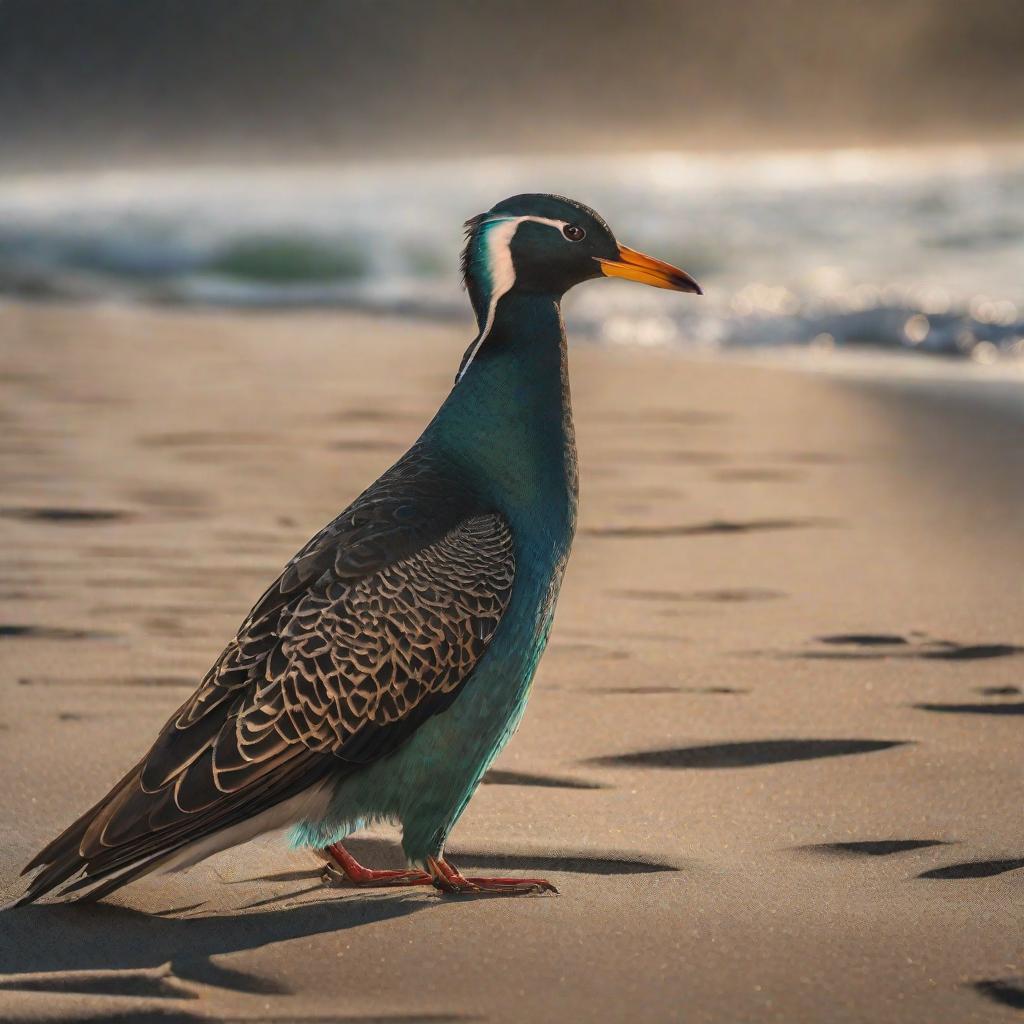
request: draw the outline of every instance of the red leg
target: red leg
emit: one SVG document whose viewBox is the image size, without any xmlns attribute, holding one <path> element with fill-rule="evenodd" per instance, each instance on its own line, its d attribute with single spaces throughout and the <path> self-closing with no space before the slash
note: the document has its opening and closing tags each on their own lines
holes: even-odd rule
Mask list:
<svg viewBox="0 0 1024 1024">
<path fill-rule="evenodd" d="M 428 858 L 427 863 L 435 886 L 443 892 L 452 893 L 471 893 L 505 895 L 522 895 L 547 891 L 557 894 L 558 891 L 554 885 L 543 879 L 523 878 L 465 877 L 452 864 L 443 858 Z"/>
<path fill-rule="evenodd" d="M 318 852 L 328 862 L 324 872 L 324 881 L 333 880 L 343 881 L 358 887 L 388 887 L 432 885 L 434 880 L 430 874 L 417 870 L 382 870 L 366 868 L 357 861 L 339 842 Z"/>
</svg>

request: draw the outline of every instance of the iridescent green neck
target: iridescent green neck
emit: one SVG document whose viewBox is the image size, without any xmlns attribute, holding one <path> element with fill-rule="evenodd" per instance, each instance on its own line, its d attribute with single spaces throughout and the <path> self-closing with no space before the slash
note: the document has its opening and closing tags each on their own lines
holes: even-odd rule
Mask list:
<svg viewBox="0 0 1024 1024">
<path fill-rule="evenodd" d="M 558 296 L 512 291 L 499 301 L 489 333 L 439 411 L 427 432 L 463 470 L 483 501 L 494 505 L 513 521 L 540 526 L 560 545 L 569 541 L 574 530 L 577 486 L 575 446 L 570 404 L 566 344 Z"/>
</svg>

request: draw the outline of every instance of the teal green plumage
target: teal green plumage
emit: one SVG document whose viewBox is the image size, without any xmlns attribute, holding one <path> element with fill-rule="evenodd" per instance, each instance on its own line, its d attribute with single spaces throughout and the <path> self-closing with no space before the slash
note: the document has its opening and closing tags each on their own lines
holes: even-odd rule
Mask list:
<svg viewBox="0 0 1024 1024">
<path fill-rule="evenodd" d="M 508 303 L 493 327 L 496 355 L 473 362 L 419 441 L 457 463 L 461 478 L 508 521 L 513 536 L 516 570 L 510 602 L 487 650 L 450 710 L 427 721 L 398 753 L 339 783 L 326 816 L 297 827 L 292 840 L 299 845 L 327 846 L 374 820 L 399 821 L 403 827 L 403 847 L 410 862 L 419 863 L 440 854 L 448 834 L 488 767 L 514 731 L 524 711 L 532 679 L 544 649 L 576 524 L 577 466 L 569 396 L 566 344 L 558 304 L 554 296 L 529 296 Z M 504 335 L 519 342 L 501 345 Z"/>
<path fill-rule="evenodd" d="M 101 800 L 40 852 L 25 870 L 38 870 L 21 902 L 28 902 L 64 883 L 100 895 L 150 870 L 183 867 L 269 829 L 289 825 L 294 843 L 327 848 L 369 822 L 388 819 L 401 825 L 406 857 L 431 869 L 426 879 L 447 890 L 470 886 L 442 857 L 444 843 L 488 767 L 519 724 L 547 640 L 576 525 L 577 470 L 560 299 L 573 284 L 600 276 L 623 276 L 677 290 L 700 290 L 683 272 L 618 245 L 603 219 L 579 204 L 550 195 L 512 197 L 470 223 L 462 270 L 479 326 L 450 394 L 411 449 L 295 555 L 254 607 L 192 696 L 171 716 L 148 753 Z M 507 880 L 477 880 L 507 893 Z"/>
</svg>

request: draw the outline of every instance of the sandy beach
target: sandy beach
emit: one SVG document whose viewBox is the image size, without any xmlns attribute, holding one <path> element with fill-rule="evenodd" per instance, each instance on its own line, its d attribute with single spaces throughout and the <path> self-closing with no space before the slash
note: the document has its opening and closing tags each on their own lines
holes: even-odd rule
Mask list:
<svg viewBox="0 0 1024 1024">
<path fill-rule="evenodd" d="M 1024 1007 L 1024 838 L 1021 831 L 1024 704 L 1024 530 L 1024 408 L 1019 385 L 983 379 L 842 377 L 579 344 L 570 349 L 581 475 L 581 522 L 552 637 L 523 724 L 457 827 L 448 852 L 460 867 L 547 875 L 562 895 L 516 899 L 446 899 L 427 891 L 356 891 L 322 886 L 316 860 L 272 835 L 176 875 L 144 879 L 95 906 L 42 905 L 0 913 L 0 1019 L 421 1021 L 950 1022 L 1019 1020 Z M 0 306 L 0 556 L 0 793 L 0 900 L 20 894 L 19 868 L 130 766 L 194 686 L 260 593 L 295 550 L 408 447 L 447 392 L 470 328 L 340 314 L 238 314 L 7 304 Z M 398 864 L 392 834 L 380 830 L 351 844 L 376 867 Z"/>
</svg>

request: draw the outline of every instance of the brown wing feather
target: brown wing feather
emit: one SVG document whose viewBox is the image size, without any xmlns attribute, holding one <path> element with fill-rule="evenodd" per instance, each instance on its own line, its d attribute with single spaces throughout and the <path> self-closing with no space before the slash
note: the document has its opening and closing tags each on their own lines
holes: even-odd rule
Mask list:
<svg viewBox="0 0 1024 1024">
<path fill-rule="evenodd" d="M 36 858 L 31 866 L 46 865 L 25 896 L 32 899 L 82 870 L 86 876 L 74 889 L 150 858 L 155 862 L 188 843 L 263 811 L 330 774 L 370 762 L 395 749 L 425 718 L 447 707 L 486 649 L 509 600 L 515 568 L 511 533 L 501 516 L 491 514 L 466 517 L 437 540 L 359 578 L 339 576 L 335 568 L 346 561 L 333 551 L 329 570 L 306 572 L 304 584 L 278 583 L 266 593 L 191 698 L 172 717 L 143 761 L 99 804 Z M 311 544 L 295 558 L 283 577 L 314 554 L 322 566 L 327 546 Z"/>
</svg>

